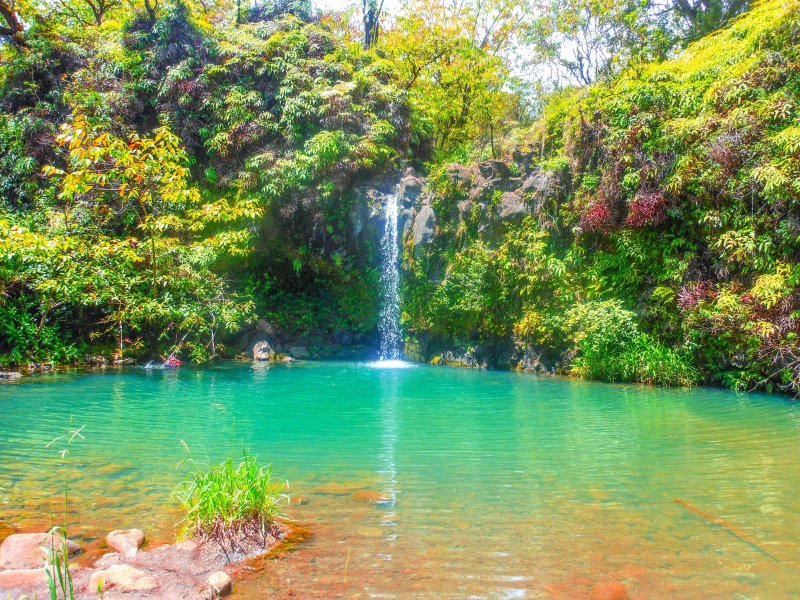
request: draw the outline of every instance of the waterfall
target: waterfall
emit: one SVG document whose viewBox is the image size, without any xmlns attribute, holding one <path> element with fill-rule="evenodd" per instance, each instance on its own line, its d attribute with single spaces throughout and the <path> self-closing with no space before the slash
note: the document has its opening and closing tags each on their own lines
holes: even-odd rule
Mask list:
<svg viewBox="0 0 800 600">
<path fill-rule="evenodd" d="M 402 339 L 400 327 L 400 297 L 399 292 L 400 276 L 398 232 L 398 197 L 395 191 L 385 197 L 385 224 L 381 247 L 381 299 L 382 303 L 379 322 L 380 344 L 380 360 L 396 360 L 401 357 Z"/>
</svg>

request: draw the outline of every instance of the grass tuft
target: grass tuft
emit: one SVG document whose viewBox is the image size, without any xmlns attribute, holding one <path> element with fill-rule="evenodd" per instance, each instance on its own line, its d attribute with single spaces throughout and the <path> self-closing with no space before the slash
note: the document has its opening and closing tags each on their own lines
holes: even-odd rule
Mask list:
<svg viewBox="0 0 800 600">
<path fill-rule="evenodd" d="M 185 535 L 218 541 L 226 552 L 233 551 L 241 540 L 247 538 L 261 540 L 265 546 L 269 535 L 273 535 L 278 528 L 278 520 L 281 516 L 280 507 L 287 495 L 283 494 L 284 484 L 273 482 L 271 465 L 259 465 L 257 458 L 244 451 L 242 460 L 237 466 L 230 457 L 220 464 L 190 472 L 175 494 L 186 514 L 183 521 Z"/>
</svg>

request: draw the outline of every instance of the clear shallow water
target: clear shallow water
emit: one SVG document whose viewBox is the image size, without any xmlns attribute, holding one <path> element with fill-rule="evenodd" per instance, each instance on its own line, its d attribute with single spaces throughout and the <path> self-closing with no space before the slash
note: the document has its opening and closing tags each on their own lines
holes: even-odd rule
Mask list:
<svg viewBox="0 0 800 600">
<path fill-rule="evenodd" d="M 70 417 L 86 438 L 73 446 L 72 521 L 88 543 L 111 528 L 140 525 L 153 540 L 172 538 L 176 517 L 168 496 L 183 475 L 187 456 L 216 462 L 247 447 L 290 481 L 290 490 L 306 503 L 286 511 L 311 533 L 294 551 L 257 563 L 238 587 L 238 597 L 584 598 L 597 582 L 622 581 L 632 598 L 788 598 L 800 596 L 800 406 L 784 399 L 711 390 L 670 390 L 597 384 L 516 374 L 429 367 L 381 369 L 369 364 L 311 363 L 275 367 L 229 363 L 205 370 L 129 371 L 54 375 L 0 387 L 0 534 L 42 526 L 51 505 L 58 512 L 64 472 L 55 448 L 45 444 L 69 428 Z M 358 490 L 378 491 L 387 501 L 365 504 Z"/>
</svg>

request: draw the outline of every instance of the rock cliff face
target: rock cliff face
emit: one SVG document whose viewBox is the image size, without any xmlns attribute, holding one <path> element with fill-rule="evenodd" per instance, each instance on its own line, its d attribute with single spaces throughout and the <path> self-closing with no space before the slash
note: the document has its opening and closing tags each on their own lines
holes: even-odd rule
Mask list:
<svg viewBox="0 0 800 600">
<path fill-rule="evenodd" d="M 384 224 L 381 203 L 387 194 L 396 193 L 400 202 L 399 228 L 404 248 L 403 264 L 407 277 L 412 262 L 422 258 L 424 253 L 434 257 L 448 245 L 448 238 L 454 230 L 463 229 L 491 244 L 511 227 L 529 216 L 544 218 L 560 190 L 560 184 L 551 173 L 524 166 L 531 163 L 522 155 L 511 161 L 490 160 L 468 167 L 458 164 L 448 165 L 445 169 L 446 184 L 452 189 L 457 202 L 446 204 L 438 202 L 429 182 L 421 174 L 410 168 L 378 182 L 371 182 L 358 190 L 355 212 L 353 235 L 358 244 L 376 244 L 382 235 Z M 542 349 L 530 347 L 511 337 L 486 342 L 454 341 L 432 338 L 424 331 L 406 332 L 405 354 L 410 360 L 461 367 L 514 369 L 535 372 L 550 372 L 558 365 L 560 358 L 549 356 Z M 470 340 L 470 332 L 464 331 L 463 340 Z"/>
<path fill-rule="evenodd" d="M 467 167 L 456 163 L 445 167 L 444 176 L 457 201 L 450 204 L 441 204 L 425 176 L 410 167 L 360 184 L 353 189 L 353 202 L 348 218 L 348 243 L 352 251 L 378 266 L 380 246 L 386 224 L 384 210 L 386 198 L 395 193 L 399 203 L 398 226 L 404 268 L 407 274 L 412 262 L 426 255 L 435 256 L 447 246 L 451 233 L 460 227 L 491 244 L 528 216 L 545 216 L 559 192 L 560 184 L 551 173 L 525 167 L 525 157 L 515 157 L 514 161 L 489 160 Z M 529 347 L 511 337 L 490 341 L 453 341 L 430 338 L 426 331 L 406 332 L 405 354 L 410 360 L 473 368 L 499 368 L 541 372 L 552 371 L 559 358 L 547 356 L 541 349 Z M 238 348 L 241 353 L 262 361 L 311 358 L 341 358 L 372 359 L 377 356 L 378 336 L 338 331 L 328 335 L 294 338 L 272 325 L 263 321 L 241 337 Z M 464 331 L 463 340 L 470 340 L 470 332 Z"/>
<path fill-rule="evenodd" d="M 436 241 L 437 222 L 444 220 L 454 220 L 464 223 L 477 223 L 479 235 L 491 237 L 503 232 L 508 224 L 521 221 L 525 216 L 541 214 L 547 203 L 557 195 L 559 187 L 553 174 L 536 169 L 525 174 L 516 162 L 489 160 L 467 167 L 456 163 L 446 166 L 446 178 L 465 197 L 444 214 L 438 214 L 432 203 L 432 194 L 428 193 L 418 175 L 409 169 L 400 181 L 399 190 L 405 206 L 410 206 L 411 234 L 406 236 L 415 252 L 421 247 L 429 246 Z"/>
</svg>

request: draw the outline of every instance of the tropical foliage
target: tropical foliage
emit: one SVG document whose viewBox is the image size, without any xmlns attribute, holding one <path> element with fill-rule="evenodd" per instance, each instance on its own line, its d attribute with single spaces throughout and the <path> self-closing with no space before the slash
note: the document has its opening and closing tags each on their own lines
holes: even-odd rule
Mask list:
<svg viewBox="0 0 800 600">
<path fill-rule="evenodd" d="M 469 191 L 452 186 L 444 172 L 432 180 L 442 242 L 413 259 L 405 318 L 410 331 L 448 338 L 468 332 L 481 341 L 510 339 L 554 352 L 562 369 L 602 379 L 685 384 L 699 379 L 736 388 L 800 390 L 798 351 L 798 236 L 795 222 L 800 154 L 797 132 L 800 86 L 797 68 L 800 28 L 798 4 L 766 0 L 729 26 L 694 43 L 673 60 L 628 70 L 608 82 L 558 93 L 549 100 L 542 118 L 528 130 L 518 168 L 552 182 L 547 198 L 537 200 L 535 215 L 501 235 L 473 227 L 452 208 Z"/>
</svg>

